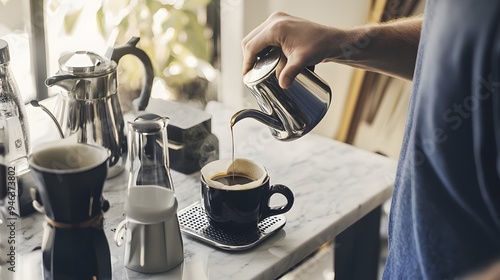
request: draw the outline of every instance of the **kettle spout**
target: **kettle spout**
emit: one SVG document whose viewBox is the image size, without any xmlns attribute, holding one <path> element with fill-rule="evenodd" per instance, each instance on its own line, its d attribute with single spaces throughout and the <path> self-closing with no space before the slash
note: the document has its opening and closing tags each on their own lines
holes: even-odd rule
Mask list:
<svg viewBox="0 0 500 280">
<path fill-rule="evenodd" d="M 234 114 L 231 119 L 230 124 L 232 128 L 236 123 L 244 118 L 252 118 L 276 130 L 283 131 L 285 130 L 283 124 L 278 120 L 269 115 L 262 112 L 258 110 L 252 109 L 244 109 Z"/>
<path fill-rule="evenodd" d="M 50 111 L 49 109 L 44 106 L 45 105 L 40 104 L 38 100 L 31 100 L 30 103 L 33 107 L 40 107 L 44 112 L 48 114 L 55 124 L 58 130 L 61 139 L 65 139 L 64 134 L 61 127 L 59 123 L 55 117 Z"/>
</svg>

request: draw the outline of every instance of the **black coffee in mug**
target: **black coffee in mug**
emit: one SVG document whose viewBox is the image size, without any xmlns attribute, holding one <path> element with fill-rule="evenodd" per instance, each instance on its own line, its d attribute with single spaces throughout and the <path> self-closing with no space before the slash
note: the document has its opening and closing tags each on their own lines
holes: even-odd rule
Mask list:
<svg viewBox="0 0 500 280">
<path fill-rule="evenodd" d="M 243 159 L 237 159 L 233 162 L 230 158 L 211 162 L 202 168 L 201 173 L 201 194 L 204 209 L 211 225 L 220 229 L 231 232 L 246 232 L 257 229 L 258 223 L 268 217 L 284 213 L 291 209 L 294 201 L 294 195 L 288 187 L 279 184 L 271 185 L 268 171 L 262 166 L 249 160 Z M 286 198 L 287 202 L 286 204 L 274 207 L 269 206 L 270 198 L 275 194 L 281 194 Z M 235 172 L 233 177 L 233 167 Z"/>
<path fill-rule="evenodd" d="M 223 174 L 219 176 L 213 177 L 212 180 L 220 183 L 227 186 L 240 185 L 251 183 L 254 179 L 248 177 L 243 174 L 236 174 L 230 173 L 228 174 Z"/>
</svg>

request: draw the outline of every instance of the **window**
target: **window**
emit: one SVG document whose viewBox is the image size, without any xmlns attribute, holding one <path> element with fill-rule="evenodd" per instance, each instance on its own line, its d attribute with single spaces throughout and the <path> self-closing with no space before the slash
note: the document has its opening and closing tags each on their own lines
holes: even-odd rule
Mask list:
<svg viewBox="0 0 500 280">
<path fill-rule="evenodd" d="M 34 88 L 33 72 L 31 68 L 30 43 L 29 36 L 26 30 L 30 26 L 25 26 L 27 14 L 24 14 L 26 1 L 0 0 L 0 38 L 6 41 L 9 45 L 10 56 L 11 58 L 10 67 L 16 80 L 25 102 L 27 102 L 36 97 L 36 92 Z"/>
<path fill-rule="evenodd" d="M 218 26 L 218 12 L 212 12 L 219 7 L 216 0 L 163 0 L 141 1 L 109 0 L 33 0 L 26 1 L 10 0 L 0 0 L 0 38 L 6 39 L 11 47 L 11 66 L 25 101 L 35 98 L 41 99 L 56 93 L 57 89 L 49 89 L 48 93 L 43 81 L 48 77 L 55 74 L 58 69 L 58 58 L 64 52 L 80 50 L 93 51 L 103 56 L 108 47 L 123 44 L 134 35 L 142 38 L 138 46 L 145 50 L 152 60 L 158 82 L 169 88 L 177 87 L 181 91 L 178 96 L 169 96 L 176 99 L 191 98 L 187 92 L 193 88 L 190 83 L 200 77 L 214 83 L 217 73 L 212 65 L 217 64 L 218 53 L 216 40 L 218 32 L 213 28 Z M 134 81 L 131 77 L 137 73 L 130 74 L 123 81 Z"/>
</svg>

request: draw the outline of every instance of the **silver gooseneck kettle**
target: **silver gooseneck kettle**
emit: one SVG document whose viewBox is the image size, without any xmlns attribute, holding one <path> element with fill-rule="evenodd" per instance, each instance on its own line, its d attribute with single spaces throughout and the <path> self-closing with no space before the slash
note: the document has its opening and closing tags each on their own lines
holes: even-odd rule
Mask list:
<svg viewBox="0 0 500 280">
<path fill-rule="evenodd" d="M 317 74 L 305 67 L 298 75 L 288 89 L 284 89 L 280 87 L 276 75 L 276 68 L 282 56 L 281 49 L 274 47 L 268 47 L 258 55 L 258 59 L 251 70 L 244 76 L 243 80 L 245 85 L 253 95 L 262 111 L 253 109 L 245 109 L 234 114 L 231 120 L 231 126 L 244 118 L 252 118 L 257 120 L 268 126 L 276 139 L 286 141 L 293 140 L 301 137 L 309 132 L 319 123 L 326 113 L 331 103 L 331 88 Z"/>
<path fill-rule="evenodd" d="M 134 37 L 124 45 L 116 48 L 110 48 L 104 57 L 90 51 L 78 51 L 65 54 L 59 58 L 59 70 L 56 74 L 46 80 L 47 87 L 58 86 L 63 89 L 60 95 L 62 101 L 54 113 L 64 134 L 65 138 L 75 138 L 76 142 L 93 144 L 105 147 L 110 151 L 108 178 L 115 176 L 123 170 L 127 157 L 127 143 L 125 125 L 117 91 L 117 64 L 124 55 L 131 54 L 139 58 L 144 67 L 143 83 L 141 93 L 138 99 L 134 100 L 134 104 L 138 110 L 143 110 L 148 106 L 154 75 L 153 69 L 150 59 L 144 51 L 136 47 L 140 38 Z"/>
</svg>

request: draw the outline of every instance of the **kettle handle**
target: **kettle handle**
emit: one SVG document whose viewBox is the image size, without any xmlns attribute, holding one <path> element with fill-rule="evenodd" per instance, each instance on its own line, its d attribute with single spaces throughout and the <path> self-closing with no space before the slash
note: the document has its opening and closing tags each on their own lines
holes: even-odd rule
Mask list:
<svg viewBox="0 0 500 280">
<path fill-rule="evenodd" d="M 119 60 L 126 54 L 131 54 L 137 57 L 142 63 L 144 67 L 143 86 L 139 98 L 135 99 L 132 103 L 137 107 L 139 111 L 143 111 L 148 105 L 151 93 L 154 76 L 154 71 L 151 60 L 145 52 L 141 49 L 136 47 L 136 46 L 140 39 L 139 37 L 132 37 L 125 45 L 111 49 L 112 53 L 108 55 L 105 55 L 118 64 Z"/>
</svg>

